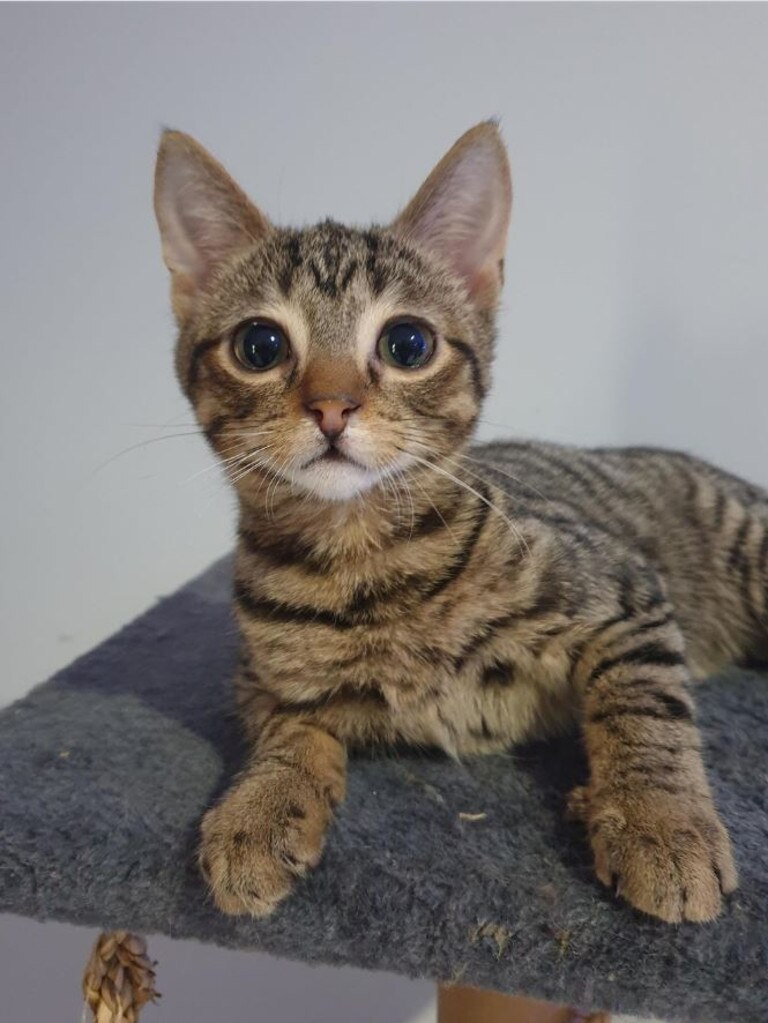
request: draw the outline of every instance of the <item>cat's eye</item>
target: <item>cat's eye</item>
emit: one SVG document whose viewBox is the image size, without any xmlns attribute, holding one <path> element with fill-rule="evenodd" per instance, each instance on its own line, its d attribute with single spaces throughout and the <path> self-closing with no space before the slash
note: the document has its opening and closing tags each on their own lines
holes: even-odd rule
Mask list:
<svg viewBox="0 0 768 1023">
<path fill-rule="evenodd" d="M 255 320 L 242 324 L 235 333 L 233 340 L 233 350 L 238 361 L 247 369 L 258 372 L 263 372 L 275 367 L 287 359 L 290 351 L 286 335 L 277 325 L 268 322 Z"/>
<path fill-rule="evenodd" d="M 384 362 L 402 369 L 414 369 L 424 366 L 432 356 L 435 346 L 434 336 L 426 326 L 417 323 L 401 321 L 388 326 L 382 334 L 378 343 L 378 354 Z"/>
</svg>

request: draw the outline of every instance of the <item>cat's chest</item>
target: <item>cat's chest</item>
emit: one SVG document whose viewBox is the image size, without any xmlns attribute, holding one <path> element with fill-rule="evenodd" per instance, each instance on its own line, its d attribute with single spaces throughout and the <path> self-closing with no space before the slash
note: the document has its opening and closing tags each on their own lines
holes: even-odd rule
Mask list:
<svg viewBox="0 0 768 1023">
<path fill-rule="evenodd" d="M 424 545 L 383 552 L 376 560 L 346 564 L 338 560 L 327 572 L 309 571 L 306 566 L 272 566 L 243 549 L 239 553 L 236 610 L 240 627 L 266 689 L 282 703 L 300 704 L 332 719 L 335 728 L 357 737 L 435 745 L 458 754 L 498 749 L 559 726 L 568 709 L 568 625 L 551 607 L 548 593 L 541 594 L 541 571 L 515 547 L 506 558 L 487 530 L 477 547 L 477 526 L 468 523 L 469 540 L 449 557 L 433 536 L 432 561 Z"/>
<path fill-rule="evenodd" d="M 406 614 L 385 624 L 335 628 L 323 622 L 284 623 L 278 631 L 273 624 L 247 629 L 258 649 L 259 670 L 269 689 L 283 701 L 317 705 L 327 712 L 334 710 L 341 729 L 347 714 L 351 738 L 355 740 L 354 726 L 369 703 L 372 710 L 365 723 L 367 734 L 376 739 L 437 746 L 455 755 L 499 751 L 515 743 L 560 729 L 571 718 L 572 710 L 565 696 L 569 663 L 566 643 L 542 643 L 528 624 L 497 630 L 491 612 L 485 620 L 461 615 L 450 625 Z"/>
</svg>

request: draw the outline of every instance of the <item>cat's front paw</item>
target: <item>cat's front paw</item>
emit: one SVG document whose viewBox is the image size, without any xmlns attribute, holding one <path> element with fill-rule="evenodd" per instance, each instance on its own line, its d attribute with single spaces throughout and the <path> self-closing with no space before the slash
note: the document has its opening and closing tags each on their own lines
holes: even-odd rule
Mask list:
<svg viewBox="0 0 768 1023">
<path fill-rule="evenodd" d="M 606 791 L 591 795 L 588 789 L 579 789 L 571 796 L 571 811 L 583 819 L 588 829 L 598 879 L 639 910 L 672 923 L 684 921 L 707 922 L 717 917 L 721 911 L 722 895 L 737 888 L 737 875 L 727 834 L 709 798 L 666 793 L 662 791 Z"/>
<path fill-rule="evenodd" d="M 202 821 L 199 863 L 217 907 L 225 913 L 236 915 L 248 914 L 259 917 L 268 916 L 290 892 L 297 880 L 320 860 L 326 832 L 335 805 L 343 796 L 343 788 L 318 786 L 307 774 L 288 768 L 252 771 L 225 795 L 221 802 L 207 813 Z"/>
</svg>

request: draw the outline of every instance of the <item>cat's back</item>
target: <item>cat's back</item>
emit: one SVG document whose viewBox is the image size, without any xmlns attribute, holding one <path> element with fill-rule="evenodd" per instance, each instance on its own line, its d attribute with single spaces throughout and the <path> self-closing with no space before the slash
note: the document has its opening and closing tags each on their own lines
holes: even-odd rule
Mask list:
<svg viewBox="0 0 768 1023">
<path fill-rule="evenodd" d="M 565 545 L 580 549 L 585 558 L 595 538 L 603 538 L 603 567 L 596 566 L 598 574 L 605 570 L 605 559 L 627 566 L 638 554 L 659 573 L 676 611 L 698 670 L 707 671 L 736 656 L 755 630 L 755 622 L 765 614 L 768 571 L 768 494 L 758 487 L 686 453 L 645 447 L 584 449 L 546 443 L 506 441 L 475 446 L 467 466 L 506 493 L 512 515 L 538 521 L 541 527 L 558 533 Z"/>
<path fill-rule="evenodd" d="M 768 513 L 768 492 L 699 458 L 681 451 L 650 447 L 587 448 L 528 440 L 499 440 L 473 446 L 466 469 L 488 479 L 507 493 L 513 502 L 546 516 L 558 508 L 584 512 L 585 520 L 610 531 L 618 516 L 631 514 L 638 528 L 647 520 L 656 527 L 660 516 L 691 527 L 702 524 L 702 513 L 712 512 L 715 526 L 726 516 L 728 502 Z"/>
</svg>

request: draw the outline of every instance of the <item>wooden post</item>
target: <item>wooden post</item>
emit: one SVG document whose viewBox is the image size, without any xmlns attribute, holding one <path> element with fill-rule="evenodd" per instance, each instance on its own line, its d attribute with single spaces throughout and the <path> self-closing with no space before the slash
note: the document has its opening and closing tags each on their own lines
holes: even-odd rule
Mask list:
<svg viewBox="0 0 768 1023">
<path fill-rule="evenodd" d="M 521 997 L 505 995 L 495 992 L 460 986 L 438 986 L 438 1023 L 610 1023 L 610 1017 L 602 1012 L 585 1016 L 568 1007 Z"/>
</svg>

